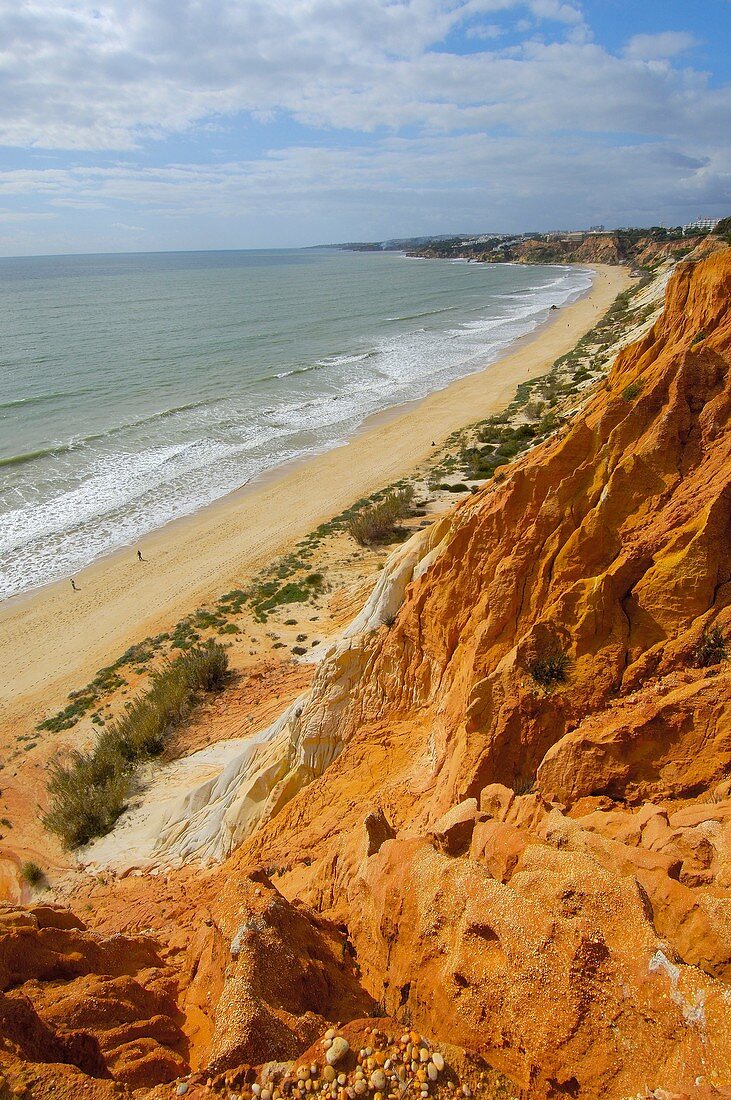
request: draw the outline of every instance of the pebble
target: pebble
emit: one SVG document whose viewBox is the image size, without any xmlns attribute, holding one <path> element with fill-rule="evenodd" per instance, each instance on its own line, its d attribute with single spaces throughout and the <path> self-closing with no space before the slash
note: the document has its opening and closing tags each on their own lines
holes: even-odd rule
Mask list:
<svg viewBox="0 0 731 1100">
<path fill-rule="evenodd" d="M 368 1086 L 365 1080 L 361 1078 L 356 1081 L 353 1087 L 355 1093 L 359 1096 L 363 1095 L 367 1092 Z"/>
<path fill-rule="evenodd" d="M 443 1071 L 445 1066 L 445 1062 L 444 1058 L 442 1054 L 438 1052 L 434 1052 L 431 1057 L 431 1060 L 439 1072 Z"/>
<path fill-rule="evenodd" d="M 427 1073 L 429 1080 L 434 1081 L 438 1080 L 438 1069 L 435 1063 L 432 1060 L 427 1066 Z"/>
<path fill-rule="evenodd" d="M 330 1040 L 334 1039 L 336 1037 L 336 1033 L 335 1029 L 329 1028 L 325 1033 L 325 1039 Z"/>
<path fill-rule="evenodd" d="M 252 1086 L 252 1091 L 255 1096 L 259 1097 L 261 1093 L 262 1089 L 260 1084 L 254 1083 Z"/>
<path fill-rule="evenodd" d="M 330 1082 L 334 1081 L 336 1078 L 336 1072 L 331 1065 L 326 1065 L 323 1070 L 323 1077 L 325 1081 Z M 342 1081 L 341 1084 L 343 1084 L 346 1082 Z"/>
<path fill-rule="evenodd" d="M 261 1090 L 260 1096 L 260 1100 L 272 1100 L 272 1093 L 267 1087 Z"/>
<path fill-rule="evenodd" d="M 176 1095 L 181 1096 L 186 1094 L 188 1090 L 188 1083 L 182 1082 L 178 1084 L 176 1091 Z"/>
<path fill-rule="evenodd" d="M 348 1041 L 340 1035 L 333 1039 L 330 1047 L 327 1051 L 325 1057 L 328 1064 L 333 1065 L 339 1061 L 347 1054 L 350 1049 Z"/>
<path fill-rule="evenodd" d="M 429 1051 L 423 1046 L 419 1051 L 419 1059 L 423 1064 L 429 1060 Z"/>
<path fill-rule="evenodd" d="M 382 1069 L 375 1069 L 371 1075 L 370 1081 L 373 1088 L 380 1092 L 381 1092 L 385 1089 L 387 1080 L 385 1074 Z"/>
</svg>

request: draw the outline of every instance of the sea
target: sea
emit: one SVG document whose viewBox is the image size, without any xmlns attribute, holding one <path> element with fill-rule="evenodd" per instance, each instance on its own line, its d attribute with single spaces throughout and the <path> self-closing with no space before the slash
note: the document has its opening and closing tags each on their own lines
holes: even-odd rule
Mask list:
<svg viewBox="0 0 731 1100">
<path fill-rule="evenodd" d="M 547 320 L 551 305 L 561 306 L 581 296 L 591 286 L 592 272 L 577 267 L 480 264 L 410 258 L 398 253 L 310 249 L 0 258 L 0 600 L 72 575 L 92 561 L 123 546 L 138 545 L 147 533 L 209 504 L 283 463 L 345 444 L 371 414 L 418 399 L 494 362 L 513 342 Z"/>
</svg>

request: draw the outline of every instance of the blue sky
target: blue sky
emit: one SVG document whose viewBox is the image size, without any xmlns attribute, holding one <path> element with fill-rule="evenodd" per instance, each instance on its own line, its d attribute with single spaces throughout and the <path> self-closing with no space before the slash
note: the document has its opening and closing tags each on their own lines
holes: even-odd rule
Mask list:
<svg viewBox="0 0 731 1100">
<path fill-rule="evenodd" d="M 683 222 L 698 216 L 731 214 L 731 0 L 195 0 L 0 0 L 0 254 L 285 246 L 436 233 Z"/>
</svg>

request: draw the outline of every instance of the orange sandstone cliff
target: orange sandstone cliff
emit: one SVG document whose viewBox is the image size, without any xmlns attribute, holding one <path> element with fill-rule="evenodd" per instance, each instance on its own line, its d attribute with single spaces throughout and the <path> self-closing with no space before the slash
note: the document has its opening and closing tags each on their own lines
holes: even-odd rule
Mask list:
<svg viewBox="0 0 731 1100">
<path fill-rule="evenodd" d="M 311 690 L 275 728 L 264 756 L 246 758 L 214 810 L 197 800 L 195 831 L 168 823 L 170 866 L 152 878 L 131 876 L 90 884 L 86 909 L 48 906 L 0 911 L 0 1069 L 10 1084 L 38 1096 L 139 1094 L 253 1096 L 254 1067 L 283 1062 L 265 1098 L 309 1092 L 341 1100 L 362 1095 L 346 1072 L 341 1084 L 322 1073 L 295 1074 L 321 1056 L 320 1037 L 335 1024 L 355 1048 L 379 1046 L 364 1020 L 382 1016 L 381 1037 L 417 1031 L 445 1051 L 447 1070 L 418 1078 L 415 1095 L 624 1097 L 656 1089 L 696 1096 L 731 1095 L 731 669 L 722 649 L 731 632 L 731 249 L 694 264 L 679 265 L 669 284 L 665 312 L 641 341 L 625 349 L 591 401 L 553 438 L 395 552 L 363 614 L 321 663 Z M 172 854 L 184 833 L 186 854 L 230 854 L 222 864 L 174 869 Z M 368 1085 L 368 1096 L 399 1096 L 400 1084 Z M 549 658 L 562 669 L 554 683 L 539 683 Z"/>
</svg>

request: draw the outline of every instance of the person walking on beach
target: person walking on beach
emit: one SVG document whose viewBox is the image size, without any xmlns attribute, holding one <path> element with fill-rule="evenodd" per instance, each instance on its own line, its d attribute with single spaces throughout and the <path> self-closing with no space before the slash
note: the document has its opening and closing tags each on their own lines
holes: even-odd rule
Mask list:
<svg viewBox="0 0 731 1100">
<path fill-rule="evenodd" d="M 73 591 L 78 592 L 79 590 L 77 587 L 73 578 L 71 578 L 70 581 Z"/>
<path fill-rule="evenodd" d="M 137 556 L 139 561 L 141 562 L 145 560 L 143 557 L 141 550 L 137 549 Z"/>
</svg>

